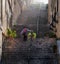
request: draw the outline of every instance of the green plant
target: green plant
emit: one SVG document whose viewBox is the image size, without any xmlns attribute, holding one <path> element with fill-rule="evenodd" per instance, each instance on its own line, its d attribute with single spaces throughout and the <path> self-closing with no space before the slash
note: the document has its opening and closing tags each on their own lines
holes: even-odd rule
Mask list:
<svg viewBox="0 0 60 64">
<path fill-rule="evenodd" d="M 7 35 L 8 37 L 12 37 L 15 38 L 17 36 L 16 31 L 9 28 L 7 30 Z"/>
<path fill-rule="evenodd" d="M 50 38 L 54 37 L 55 38 L 56 38 L 56 34 L 54 32 L 50 32 L 49 35 Z"/>
<path fill-rule="evenodd" d="M 56 38 L 56 34 L 53 32 L 47 32 L 43 35 L 46 36 L 50 38 Z"/>
</svg>

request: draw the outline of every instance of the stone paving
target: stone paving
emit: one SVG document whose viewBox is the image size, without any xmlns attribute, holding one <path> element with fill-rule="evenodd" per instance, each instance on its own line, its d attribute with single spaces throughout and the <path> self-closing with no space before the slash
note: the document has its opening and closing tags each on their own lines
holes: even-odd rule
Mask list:
<svg viewBox="0 0 60 64">
<path fill-rule="evenodd" d="M 6 57 L 3 57 L 2 62 L 2 64 L 58 64 L 57 61 L 57 57 L 55 53 L 53 51 L 53 45 L 56 45 L 53 43 L 57 43 L 54 41 L 56 40 L 50 39 L 43 38 L 45 39 L 39 38 L 41 39 L 37 39 L 33 41 L 30 41 L 30 40 L 26 42 L 22 42 L 22 41 L 18 39 L 19 40 L 17 43 L 17 40 L 14 44 L 13 42 L 14 45 L 12 46 L 10 51 L 7 51 L 7 53 L 4 52 Z M 8 48 L 7 47 L 7 49 L 8 49 Z M 3 54 L 3 56 L 4 56 L 4 55 Z"/>
</svg>

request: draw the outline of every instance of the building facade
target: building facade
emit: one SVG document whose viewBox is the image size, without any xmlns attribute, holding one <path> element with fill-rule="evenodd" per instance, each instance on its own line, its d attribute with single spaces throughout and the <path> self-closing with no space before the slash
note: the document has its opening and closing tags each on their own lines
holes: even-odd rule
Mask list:
<svg viewBox="0 0 60 64">
<path fill-rule="evenodd" d="M 60 0 L 49 0 L 48 7 L 48 21 L 50 25 L 50 29 L 56 34 L 57 38 L 60 38 Z"/>
<path fill-rule="evenodd" d="M 0 59 L 1 61 L 2 51 L 2 47 L 3 39 L 2 35 L 3 37 L 2 33 L 5 33 L 3 34 L 7 35 L 7 27 L 8 29 L 11 25 L 12 20 L 12 16 L 14 8 L 14 0 L 0 0 Z"/>
<path fill-rule="evenodd" d="M 11 27 L 12 23 L 12 19 L 14 7 L 14 0 L 2 0 L 1 6 L 2 4 L 1 8 L 2 6 L 2 14 L 1 12 L 2 16 L 1 14 L 2 18 L 1 16 L 2 20 L 1 22 L 2 26 L 2 30 L 5 35 L 6 33 L 7 28 Z"/>
<path fill-rule="evenodd" d="M 13 2 L 14 4 L 14 0 L 0 0 L 0 61 L 1 59 L 2 53 L 2 49 L 3 37 L 2 33 L 5 33 L 3 34 L 7 35 L 7 28 L 11 26 L 12 16 L 14 6 Z"/>
<path fill-rule="evenodd" d="M 1 15 L 2 17 L 1 11 L 2 13 L 1 7 L 2 9 L 1 4 L 2 0 L 0 0 L 0 59 L 1 61 L 2 49 L 2 34 L 1 23 L 2 20 Z"/>
<path fill-rule="evenodd" d="M 21 5 L 24 3 L 20 2 L 23 0 L 17 0 L 19 1 L 15 0 L 0 0 L 0 38 L 1 36 L 0 41 L 0 58 L 1 60 L 2 52 L 2 43 L 4 39 L 3 37 L 3 33 L 5 35 L 7 35 L 7 28 L 12 28 L 12 25 L 16 24 L 14 23 L 17 22 L 18 17 L 21 13 L 22 9 L 24 9 L 24 6 Z"/>
<path fill-rule="evenodd" d="M 24 12 L 29 6 L 29 4 L 30 6 L 32 2 L 31 1 L 33 0 L 14 0 L 14 6 L 13 17 L 13 21 L 12 25 L 20 25 L 21 23 L 22 12 L 23 14 Z"/>
</svg>

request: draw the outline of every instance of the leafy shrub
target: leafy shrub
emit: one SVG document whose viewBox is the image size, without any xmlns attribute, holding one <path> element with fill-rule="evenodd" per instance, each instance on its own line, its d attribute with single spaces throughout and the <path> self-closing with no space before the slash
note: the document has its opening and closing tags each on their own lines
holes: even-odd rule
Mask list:
<svg viewBox="0 0 60 64">
<path fill-rule="evenodd" d="M 9 28 L 7 30 L 7 35 L 8 37 L 12 37 L 15 38 L 17 36 L 16 31 L 12 30 Z"/>
<path fill-rule="evenodd" d="M 44 36 L 47 36 L 51 38 L 56 38 L 56 34 L 53 32 L 47 32 L 49 33 L 45 33 Z"/>
<path fill-rule="evenodd" d="M 56 38 L 56 34 L 54 32 L 50 32 L 49 35 L 50 38 L 54 37 L 55 38 Z"/>
</svg>

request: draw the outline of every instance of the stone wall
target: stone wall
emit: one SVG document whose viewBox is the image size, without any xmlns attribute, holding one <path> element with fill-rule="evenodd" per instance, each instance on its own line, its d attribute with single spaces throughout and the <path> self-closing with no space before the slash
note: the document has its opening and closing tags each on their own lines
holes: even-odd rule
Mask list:
<svg viewBox="0 0 60 64">
<path fill-rule="evenodd" d="M 52 31 L 55 32 L 56 36 L 57 36 L 57 38 L 60 38 L 60 0 L 49 0 L 49 5 L 48 5 L 48 20 L 50 25 L 53 22 L 53 24 L 55 24 L 55 27 L 52 27 L 53 29 L 56 29 L 56 31 L 55 30 Z M 56 21 L 53 20 L 52 15 L 54 16 L 54 15 L 56 16 L 54 19 L 56 19 Z M 56 8 L 56 15 L 54 13 Z M 53 20 L 53 21 L 52 20 Z"/>
</svg>

